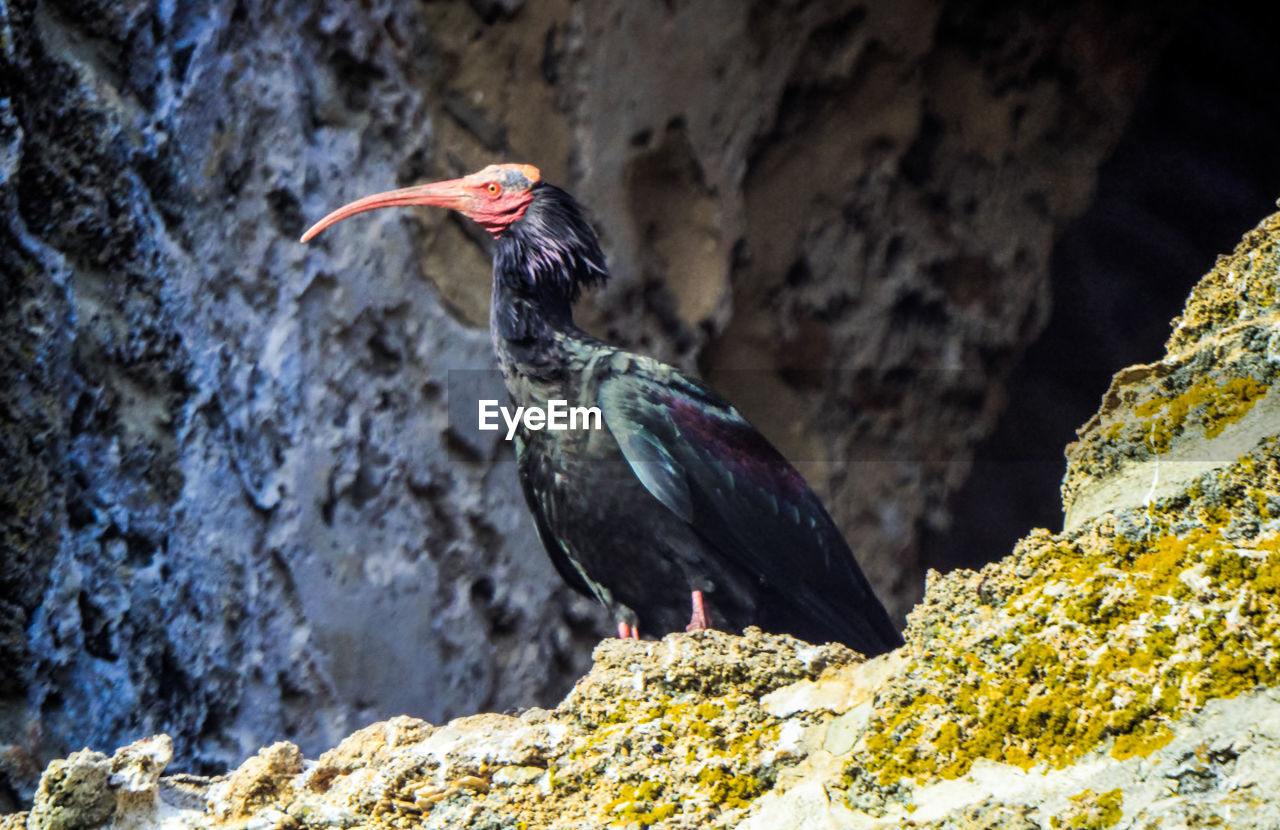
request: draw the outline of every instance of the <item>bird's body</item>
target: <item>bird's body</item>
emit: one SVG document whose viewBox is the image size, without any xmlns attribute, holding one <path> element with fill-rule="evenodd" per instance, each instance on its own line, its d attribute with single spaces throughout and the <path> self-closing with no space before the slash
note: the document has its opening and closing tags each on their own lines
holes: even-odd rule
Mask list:
<svg viewBox="0 0 1280 830">
<path fill-rule="evenodd" d="M 828 513 L 797 471 L 718 394 L 669 365 L 608 345 L 583 333 L 573 323 L 571 309 L 581 290 L 607 279 L 603 254 L 577 203 L 562 190 L 541 182 L 536 168 L 500 164 L 463 179 L 365 198 L 327 216 L 305 238 L 351 213 L 394 204 L 433 204 L 458 209 L 495 233 L 491 335 L 508 390 L 518 406 L 546 407 L 551 400 L 601 411 L 600 428 L 534 431 L 521 424 L 515 439 L 522 488 L 544 546 L 565 581 L 609 606 L 622 632 L 664 633 L 685 628 L 694 596 L 694 622 L 737 631 L 751 624 L 811 641 L 839 641 L 870 655 L 896 648 L 902 641 Z M 702 597 L 709 620 L 699 620 Z"/>
<path fill-rule="evenodd" d="M 517 467 L 523 491 L 541 539 L 556 568 L 569 584 L 607 605 L 617 622 L 647 632 L 657 633 L 682 629 L 689 618 L 689 592 L 713 589 L 716 583 L 728 585 L 729 575 L 703 573 L 716 563 L 698 561 L 700 546 L 690 528 L 647 490 L 626 458 L 607 420 L 601 428 L 560 431 L 518 429 L 516 437 Z M 631 373 L 661 367 L 654 362 L 641 363 L 632 355 L 597 344 L 583 351 L 579 342 L 566 343 L 575 354 L 565 362 L 574 378 L 537 378 L 508 372 L 508 386 L 518 406 L 544 406 L 548 400 L 565 400 L 572 406 L 601 408 L 601 385 L 612 384 Z M 654 585 L 671 586 L 669 590 L 653 592 Z M 629 555 L 618 555 L 627 548 L 636 551 Z"/>
</svg>

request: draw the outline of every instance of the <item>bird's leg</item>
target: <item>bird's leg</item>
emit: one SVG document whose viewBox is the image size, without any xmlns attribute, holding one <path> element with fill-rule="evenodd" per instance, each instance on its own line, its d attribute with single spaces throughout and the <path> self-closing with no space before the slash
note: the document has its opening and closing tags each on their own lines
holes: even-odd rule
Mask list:
<svg viewBox="0 0 1280 830">
<path fill-rule="evenodd" d="M 619 639 L 639 639 L 638 627 L 631 625 L 624 621 L 618 621 L 618 635 Z"/>
<path fill-rule="evenodd" d="M 686 627 L 686 631 L 705 630 L 711 628 L 708 614 L 707 613 L 702 592 L 698 590 L 694 590 L 691 597 L 692 609 L 691 619 L 689 623 Z"/>
</svg>

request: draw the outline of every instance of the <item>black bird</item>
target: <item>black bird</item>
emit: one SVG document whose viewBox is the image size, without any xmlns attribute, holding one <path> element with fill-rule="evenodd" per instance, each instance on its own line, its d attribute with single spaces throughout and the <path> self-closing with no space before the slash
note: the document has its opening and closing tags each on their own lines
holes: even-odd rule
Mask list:
<svg viewBox="0 0 1280 830">
<path fill-rule="evenodd" d="M 605 258 L 580 206 L 568 193 L 543 181 L 536 167 L 504 163 L 462 178 L 396 190 L 363 198 L 332 212 L 305 233 L 304 242 L 335 222 L 362 211 L 389 206 L 432 205 L 459 211 L 495 236 L 490 332 L 509 393 L 517 405 L 545 407 L 550 400 L 566 401 L 570 407 L 597 407 L 604 417 L 600 427 L 559 431 L 519 428 L 515 445 L 521 483 L 543 544 L 560 574 L 570 585 L 610 607 L 623 637 L 709 627 L 739 630 L 751 624 L 813 642 L 838 641 L 870 656 L 889 651 L 903 642 L 828 513 L 794 467 L 724 399 L 702 383 L 661 362 L 602 343 L 574 326 L 571 308 L 583 289 L 607 281 Z"/>
</svg>

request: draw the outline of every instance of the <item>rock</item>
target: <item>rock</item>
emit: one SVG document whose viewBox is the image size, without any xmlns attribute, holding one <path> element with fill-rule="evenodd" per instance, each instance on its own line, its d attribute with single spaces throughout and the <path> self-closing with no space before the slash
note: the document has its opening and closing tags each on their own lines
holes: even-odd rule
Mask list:
<svg viewBox="0 0 1280 830">
<path fill-rule="evenodd" d="M 26 819 L 27 830 L 72 830 L 101 827 L 108 822 L 120 830 L 158 826 L 161 820 L 157 812 L 160 776 L 172 757 L 172 743 L 166 735 L 158 735 L 121 748 L 111 757 L 86 749 L 72 754 L 64 761 L 54 761 L 42 774 L 33 807 Z"/>
<path fill-rule="evenodd" d="M 27 825 L 32 830 L 75 830 L 98 827 L 106 823 L 115 813 L 116 800 L 109 786 L 111 771 L 110 759 L 101 753 L 86 749 L 70 755 L 66 760 L 52 762 L 42 775 Z"/>
<path fill-rule="evenodd" d="M 141 740 L 119 751 L 111 758 L 109 785 L 116 795 L 116 810 L 112 820 L 114 830 L 151 827 L 158 823 L 159 785 L 161 775 L 173 757 L 172 740 L 164 734 Z"/>
<path fill-rule="evenodd" d="M 1168 343 L 1168 354 L 1158 363 L 1131 367 L 1118 374 L 1104 397 L 1100 412 L 1080 430 L 1080 440 L 1068 449 L 1068 470 L 1062 487 L 1068 530 L 1105 510 L 1135 506 L 1193 488 L 1193 481 L 1214 470 L 1230 476 L 1234 463 L 1273 433 L 1280 413 L 1280 396 L 1269 392 L 1280 367 L 1280 339 L 1274 324 L 1277 305 L 1276 222 L 1272 217 L 1250 233 L 1231 256 L 1220 257 L 1214 269 L 1198 284 Z M 1215 491 L 1222 476 L 1211 476 L 1206 482 Z M 1230 510 L 1234 505 L 1218 503 L 1217 507 Z M 1203 496 L 1216 500 L 1215 492 Z"/>
<path fill-rule="evenodd" d="M 1063 490 L 1068 529 L 1059 535 L 1036 530 L 1019 544 L 1011 556 L 980 571 L 933 575 L 924 601 L 912 614 L 907 634 L 912 663 L 878 698 L 866 744 L 866 769 L 852 776 L 849 799 L 870 813 L 908 815 L 916 822 L 940 821 L 962 805 L 988 816 L 1006 808 L 1035 806 L 1037 816 L 1131 826 L 1216 817 L 1232 826 L 1268 826 L 1276 821 L 1277 803 L 1271 796 L 1241 798 L 1241 792 L 1271 793 L 1268 754 L 1277 719 L 1280 541 L 1272 517 L 1280 503 L 1280 419 L 1264 416 L 1273 371 L 1267 345 L 1280 326 L 1274 280 L 1280 260 L 1279 214 L 1264 221 L 1195 288 L 1161 363 L 1122 370 L 1069 455 Z M 1234 748 L 1209 776 L 1216 784 L 1167 802 L 1167 775 L 1214 746 L 1252 747 L 1238 779 Z"/>
<path fill-rule="evenodd" d="M 302 754 L 296 745 L 288 742 L 279 742 L 261 750 L 257 755 L 247 760 L 225 780 L 212 785 L 208 794 L 207 811 L 220 821 L 227 822 L 261 813 L 263 809 L 287 796 L 293 780 L 303 769 Z"/>
</svg>

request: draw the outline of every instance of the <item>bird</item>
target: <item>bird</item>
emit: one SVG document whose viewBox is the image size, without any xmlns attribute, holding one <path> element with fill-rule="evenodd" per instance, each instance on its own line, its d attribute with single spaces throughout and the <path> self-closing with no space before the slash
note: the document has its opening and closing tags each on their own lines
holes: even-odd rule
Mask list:
<svg viewBox="0 0 1280 830">
<path fill-rule="evenodd" d="M 302 243 L 338 222 L 365 211 L 397 206 L 430 206 L 454 210 L 493 235 L 493 277 L 489 332 L 507 390 L 517 406 L 545 408 L 552 400 L 599 411 L 601 423 L 565 430 L 535 429 L 522 420 L 513 438 L 519 479 L 540 540 L 557 571 L 570 586 L 608 607 L 622 639 L 710 628 L 739 632 L 749 626 L 815 643 L 839 642 L 870 657 L 891 651 L 904 642 L 830 515 L 796 468 L 724 398 L 702 381 L 656 359 L 605 343 L 575 326 L 572 308 L 584 291 L 603 285 L 610 278 L 605 256 L 583 207 L 566 191 L 544 180 L 537 166 L 499 163 L 459 178 L 397 189 L 360 198 L 331 212 L 304 233 Z"/>
</svg>

